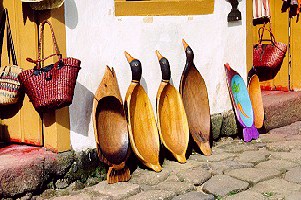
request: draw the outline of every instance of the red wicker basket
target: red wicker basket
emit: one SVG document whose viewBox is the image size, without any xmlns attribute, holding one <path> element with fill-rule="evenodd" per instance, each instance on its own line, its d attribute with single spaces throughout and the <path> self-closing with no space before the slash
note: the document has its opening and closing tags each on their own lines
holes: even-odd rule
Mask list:
<svg viewBox="0 0 301 200">
<path fill-rule="evenodd" d="M 27 58 L 28 61 L 36 64 L 35 69 L 25 70 L 19 74 L 18 78 L 24 88 L 26 93 L 33 104 L 34 108 L 39 112 L 43 112 L 60 108 L 66 106 L 70 105 L 72 102 L 74 91 L 79 70 L 81 69 L 80 66 L 81 61 L 77 59 L 69 57 L 63 59 L 60 53 L 59 53 L 52 26 L 49 21 L 44 21 L 41 25 L 40 32 L 38 60 L 34 60 Z M 43 38 L 44 28 L 45 23 L 49 24 L 52 34 L 53 41 L 56 52 L 56 54 L 53 54 L 45 58 L 41 59 L 41 51 Z M 41 67 L 41 62 L 53 56 L 58 56 L 59 60 L 55 63 L 42 68 Z"/>
<path fill-rule="evenodd" d="M 258 31 L 259 36 L 259 40 L 258 44 L 255 44 L 253 48 L 253 66 L 258 76 L 260 81 L 264 81 L 273 79 L 277 74 L 280 69 L 286 53 L 287 51 L 287 45 L 283 43 L 279 42 L 276 42 L 275 38 L 271 31 L 271 30 L 264 28 L 266 27 L 261 27 Z M 270 44 L 262 44 L 263 39 L 262 38 L 265 30 L 269 31 L 270 37 Z M 262 34 L 261 32 L 262 29 Z"/>
</svg>

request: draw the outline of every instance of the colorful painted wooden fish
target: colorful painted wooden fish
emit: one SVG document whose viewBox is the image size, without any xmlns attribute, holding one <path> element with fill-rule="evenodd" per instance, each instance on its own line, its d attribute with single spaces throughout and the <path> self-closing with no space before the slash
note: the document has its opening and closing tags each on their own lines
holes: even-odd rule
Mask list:
<svg viewBox="0 0 301 200">
<path fill-rule="evenodd" d="M 128 181 L 130 178 L 130 169 L 125 165 L 130 153 L 130 148 L 126 118 L 123 106 L 123 102 L 121 97 L 115 72 L 113 68 L 111 69 L 107 66 L 104 76 L 95 94 L 93 102 L 92 117 L 94 128 L 95 138 L 97 146 L 98 155 L 101 161 L 107 164 L 109 168 L 107 175 L 107 179 L 108 183 L 113 183 L 123 181 Z"/>
<path fill-rule="evenodd" d="M 140 61 L 134 58 L 129 54 L 125 51 L 125 55 L 131 68 L 132 74 L 132 81 L 127 91 L 125 101 L 125 108 L 127 116 L 129 133 L 131 145 L 132 149 L 137 157 L 143 164 L 157 172 L 161 172 L 162 168 L 159 162 L 160 143 L 158 130 L 156 124 L 155 116 L 149 99 L 144 89 L 140 84 L 140 81 L 142 73 L 142 69 Z"/>
<path fill-rule="evenodd" d="M 254 125 L 254 114 L 247 88 L 244 81 L 240 75 L 230 67 L 228 63 L 224 65 L 227 77 L 227 82 L 230 96 L 232 104 L 234 108 L 237 119 L 240 125 L 243 129 L 243 135 L 244 141 L 248 142 L 259 137 L 259 135 L 258 131 Z"/>
<path fill-rule="evenodd" d="M 204 155 L 211 155 L 210 141 L 210 110 L 207 89 L 205 82 L 203 78 L 195 66 L 193 61 L 194 57 L 194 54 L 192 50 L 184 40 L 183 41 L 184 48 L 186 55 L 186 64 L 184 70 L 182 74 L 180 85 L 180 93 L 181 93 L 188 121 L 190 133 L 193 139 L 201 150 Z"/>
<path fill-rule="evenodd" d="M 156 99 L 157 115 L 157 121 L 160 137 L 163 144 L 173 155 L 180 163 L 186 163 L 186 158 L 185 156 L 188 145 L 189 139 L 189 128 L 187 118 L 181 96 L 174 86 L 170 84 L 170 80 L 171 76 L 170 66 L 168 60 L 164 57 L 157 51 L 156 52 L 159 61 L 162 73 L 162 80 L 158 90 Z"/>
</svg>

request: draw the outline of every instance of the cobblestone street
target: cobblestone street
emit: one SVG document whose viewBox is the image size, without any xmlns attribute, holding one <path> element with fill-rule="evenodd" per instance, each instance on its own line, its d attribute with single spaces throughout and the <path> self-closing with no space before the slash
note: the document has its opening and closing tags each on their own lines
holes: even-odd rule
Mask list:
<svg viewBox="0 0 301 200">
<path fill-rule="evenodd" d="M 249 143 L 245 143 L 241 140 L 229 138 L 224 138 L 214 144 L 213 151 L 213 155 L 208 157 L 198 154 L 191 154 L 186 164 L 180 164 L 174 161 L 165 160 L 163 164 L 163 170 L 159 173 L 146 169 L 137 168 L 133 173 L 130 181 L 126 183 L 120 183 L 109 185 L 104 181 L 93 186 L 84 188 L 79 190 L 74 184 L 63 190 L 47 190 L 40 196 L 35 199 L 51 198 L 56 200 L 83 199 L 97 199 L 101 200 L 118 199 L 140 200 L 153 199 L 169 199 L 178 200 L 182 199 L 197 200 L 224 199 L 239 200 L 282 199 L 295 200 L 300 199 L 301 195 L 301 122 L 297 122 L 288 126 L 271 130 L 268 134 L 262 134 L 258 140 Z"/>
</svg>

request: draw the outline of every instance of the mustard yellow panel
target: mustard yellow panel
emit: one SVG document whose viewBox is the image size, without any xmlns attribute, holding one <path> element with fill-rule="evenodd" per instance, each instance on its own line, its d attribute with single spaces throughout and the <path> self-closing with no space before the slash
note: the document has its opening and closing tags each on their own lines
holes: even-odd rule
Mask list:
<svg viewBox="0 0 301 200">
<path fill-rule="evenodd" d="M 115 16 L 153 16 L 176 15 L 193 15 L 212 14 L 214 10 L 214 0 L 155 0 L 135 1 L 115 0 Z"/>
<path fill-rule="evenodd" d="M 270 0 L 271 24 L 267 24 L 267 28 L 271 26 L 272 30 L 277 42 L 280 42 L 288 44 L 288 14 L 286 13 L 281 13 L 282 1 L 276 0 Z M 265 81 L 261 82 L 261 86 L 266 86 L 267 89 L 277 89 L 275 88 L 287 89 L 289 88 L 288 73 L 288 57 L 287 55 L 284 59 L 283 63 L 280 70 L 276 76 L 273 80 Z M 253 44 L 258 43 L 258 29 L 263 25 L 258 25 L 253 27 Z M 270 38 L 269 34 L 267 31 L 263 37 L 267 39 Z"/>
<path fill-rule="evenodd" d="M 31 103 L 25 95 L 24 100 L 19 104 L 4 107 L 1 113 L 1 117 L 5 119 L 2 120 L 2 127 L 3 133 L 7 141 L 11 141 L 20 142 L 41 146 L 43 145 L 42 136 L 41 120 L 38 114 L 33 108 Z M 33 13 L 29 10 L 23 7 L 21 1 L 3 0 L 3 7 L 7 8 L 8 10 L 10 20 L 14 43 L 15 43 L 15 50 L 17 55 L 18 65 L 24 69 L 32 68 L 26 60 L 26 57 L 36 57 L 36 53 L 35 49 L 36 45 L 37 33 L 36 24 L 32 22 L 33 18 Z M 7 63 L 6 57 L 7 53 L 6 48 L 4 48 L 2 57 L 3 59 L 2 65 Z"/>
<path fill-rule="evenodd" d="M 291 24 L 291 50 L 292 58 L 291 63 L 292 61 L 291 78 L 291 85 L 293 90 L 300 91 L 301 89 L 301 26 L 300 22 L 296 23 L 296 18 L 294 19 L 292 19 Z"/>
</svg>

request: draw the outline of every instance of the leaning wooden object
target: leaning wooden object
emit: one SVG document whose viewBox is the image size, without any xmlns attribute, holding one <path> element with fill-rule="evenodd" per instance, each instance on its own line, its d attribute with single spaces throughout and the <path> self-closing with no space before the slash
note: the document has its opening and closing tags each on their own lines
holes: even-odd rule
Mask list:
<svg viewBox="0 0 301 200">
<path fill-rule="evenodd" d="M 210 110 L 207 90 L 205 82 L 203 78 L 195 66 L 193 61 L 194 57 L 194 54 L 192 50 L 184 40 L 183 41 L 184 48 L 186 55 L 186 64 L 184 70 L 182 74 L 180 85 L 180 93 L 181 93 L 188 121 L 190 133 L 193 139 L 196 143 L 204 155 L 211 155 L 212 152 L 210 146 Z"/>
<path fill-rule="evenodd" d="M 180 163 L 186 163 L 186 158 L 185 156 L 188 145 L 189 139 L 189 130 L 187 118 L 181 96 L 174 86 L 170 84 L 170 80 L 171 76 L 170 67 L 168 60 L 164 57 L 157 51 L 156 52 L 161 67 L 162 75 L 162 80 L 158 90 L 156 99 L 157 115 L 157 120 L 160 137 L 163 144 L 173 155 Z"/>
<path fill-rule="evenodd" d="M 129 54 L 125 52 L 126 57 L 131 68 L 132 74 L 132 81 L 127 91 L 125 101 L 125 108 L 127 116 L 129 133 L 131 145 L 133 151 L 138 158 L 143 164 L 157 172 L 161 172 L 162 168 L 159 162 L 159 157 L 160 145 L 159 136 L 156 124 L 155 117 L 150 101 L 144 89 L 140 84 L 141 74 L 142 76 L 142 70 L 140 61 L 134 58 Z"/>
<path fill-rule="evenodd" d="M 95 94 L 93 105 L 92 115 L 94 128 L 95 138 L 97 146 L 98 155 L 101 161 L 107 164 L 109 167 L 107 174 L 107 183 L 113 183 L 123 181 L 128 181 L 130 178 L 130 169 L 125 165 L 130 153 L 130 148 L 126 118 L 123 106 L 123 102 L 121 97 L 115 72 L 113 68 L 111 70 L 107 65 L 104 76 Z"/>
<path fill-rule="evenodd" d="M 253 109 L 254 113 L 254 122 L 255 126 L 257 129 L 261 129 L 264 125 L 264 110 L 262 97 L 260 85 L 258 76 L 255 73 L 250 79 L 248 83 L 248 88 L 249 94 Z"/>
<path fill-rule="evenodd" d="M 259 133 L 254 124 L 254 117 L 253 110 L 250 98 L 248 92 L 247 88 L 244 81 L 240 75 L 236 71 L 232 69 L 228 63 L 226 65 L 225 63 L 226 78 L 229 92 L 231 101 L 238 121 L 243 130 L 243 135 L 244 141 L 248 142 L 259 137 Z"/>
</svg>

